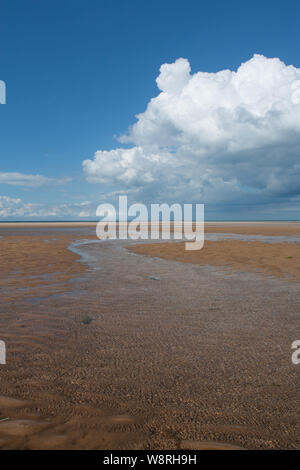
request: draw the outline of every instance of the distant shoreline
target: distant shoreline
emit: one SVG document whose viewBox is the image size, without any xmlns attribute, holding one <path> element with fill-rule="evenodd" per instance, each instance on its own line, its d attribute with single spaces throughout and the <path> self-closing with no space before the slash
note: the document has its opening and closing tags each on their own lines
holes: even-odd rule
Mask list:
<svg viewBox="0 0 300 470">
<path fill-rule="evenodd" d="M 90 221 L 0 221 L 0 226 L 30 226 L 34 225 L 39 226 L 50 226 L 54 225 L 59 226 L 94 226 L 100 221 L 96 220 Z M 243 224 L 300 224 L 300 220 L 231 220 L 218 221 L 210 220 L 206 220 L 204 224 L 224 224 L 228 225 Z M 174 223 L 171 219 L 171 224 Z M 115 222 L 119 224 L 119 221 Z M 130 221 L 127 222 L 130 223 Z"/>
<path fill-rule="evenodd" d="M 299 221 L 205 221 L 204 229 L 205 233 L 229 233 L 255 235 L 280 236 L 300 236 L 300 225 Z M 49 221 L 19 222 L 0 222 L 0 230 L 2 235 L 7 231 L 15 231 L 15 234 L 20 233 L 20 230 L 30 230 L 34 233 L 41 229 L 47 229 L 51 230 L 60 229 L 66 229 L 66 234 L 69 229 L 82 229 L 96 230 L 97 221 Z M 171 233 L 177 230 L 181 231 L 181 225 L 177 225 L 171 220 L 170 227 Z M 141 222 L 143 229 L 147 229 L 147 222 Z M 159 230 L 164 230 L 161 222 Z M 120 222 L 116 222 L 116 226 L 119 227 Z M 194 230 L 194 224 L 190 223 Z M 127 222 L 122 223 L 126 225 Z M 166 221 L 164 223 L 168 225 Z"/>
</svg>

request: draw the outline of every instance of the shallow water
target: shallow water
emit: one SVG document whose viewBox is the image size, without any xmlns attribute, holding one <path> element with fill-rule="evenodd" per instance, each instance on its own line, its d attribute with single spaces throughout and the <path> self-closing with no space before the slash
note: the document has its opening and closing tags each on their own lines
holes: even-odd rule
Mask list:
<svg viewBox="0 0 300 470">
<path fill-rule="evenodd" d="M 289 243 L 293 244 L 300 243 L 300 237 L 288 236 L 276 236 L 254 235 L 227 233 L 205 233 L 204 240 L 211 241 L 215 241 L 232 240 L 250 242 L 275 243 Z M 98 243 L 112 242 L 122 242 L 119 240 L 81 239 L 71 244 L 68 248 L 73 252 L 77 254 L 81 257 L 81 261 L 91 265 L 95 257 L 82 248 L 87 245 Z M 172 233 L 171 238 L 167 238 L 167 234 L 163 232 L 160 239 L 149 239 L 127 240 L 127 243 L 133 244 L 142 243 L 147 243 L 172 242 L 181 241 L 174 238 Z M 91 266 L 95 271 L 101 268 L 98 266 Z"/>
</svg>

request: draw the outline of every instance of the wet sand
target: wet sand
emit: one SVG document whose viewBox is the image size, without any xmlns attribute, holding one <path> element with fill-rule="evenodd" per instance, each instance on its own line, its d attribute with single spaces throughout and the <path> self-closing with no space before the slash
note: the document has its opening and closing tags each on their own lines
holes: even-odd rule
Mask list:
<svg viewBox="0 0 300 470">
<path fill-rule="evenodd" d="M 185 243 L 158 243 L 139 245 L 133 246 L 129 248 L 133 253 L 140 254 L 188 263 L 217 266 L 224 269 L 233 269 L 237 271 L 243 271 L 263 273 L 273 276 L 280 277 L 296 281 L 300 281 L 300 243 L 268 243 L 225 240 L 223 241 L 206 241 L 203 249 L 198 251 L 189 251 L 185 249 Z"/>
<path fill-rule="evenodd" d="M 241 260 L 241 272 L 227 267 L 189 263 L 133 254 L 126 248 L 143 244 L 127 241 L 106 241 L 76 246 L 76 251 L 85 255 L 81 263 L 79 255 L 67 249 L 73 241 L 95 240 L 94 227 L 23 227 L 21 235 L 18 227 L 0 227 L 1 266 L 0 337 L 7 345 L 7 364 L 0 366 L 0 448 L 7 449 L 170 449 L 223 448 L 240 447 L 249 449 L 300 448 L 299 411 L 299 367 L 291 363 L 291 343 L 298 338 L 300 297 L 299 283 L 261 273 L 251 272 Z M 87 314 L 92 319 L 90 324 L 81 323 Z M 244 225 L 236 229 L 250 232 Z M 275 233 L 268 226 L 269 235 Z"/>
</svg>

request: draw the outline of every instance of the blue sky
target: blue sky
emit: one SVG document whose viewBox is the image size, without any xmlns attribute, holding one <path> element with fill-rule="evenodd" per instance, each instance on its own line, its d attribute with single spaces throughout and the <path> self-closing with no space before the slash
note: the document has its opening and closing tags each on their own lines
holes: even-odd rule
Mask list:
<svg viewBox="0 0 300 470">
<path fill-rule="evenodd" d="M 5 81 L 7 89 L 6 104 L 0 106 L 0 219 L 59 219 L 94 218 L 95 204 L 112 201 L 118 192 L 126 191 L 133 202 L 206 202 L 208 217 L 220 219 L 300 219 L 300 188 L 298 184 L 298 103 L 290 103 L 289 91 L 298 88 L 299 50 L 299 1 L 239 1 L 153 0 L 149 2 L 133 0 L 41 1 L 1 0 L 0 79 Z M 208 106 L 204 101 L 206 86 L 209 92 L 219 70 L 237 71 L 243 62 L 251 64 L 240 77 L 249 76 L 253 80 L 237 104 L 233 85 L 240 89 L 248 79 L 241 78 L 238 85 L 233 77 L 225 77 L 228 100 L 221 106 L 217 88 Z M 202 119 L 204 110 L 208 121 L 227 130 L 216 148 L 202 133 L 206 125 Z M 167 95 L 168 117 L 161 102 L 155 102 L 152 110 L 145 114 L 149 101 L 161 94 Z M 256 119 L 256 129 L 246 146 L 242 144 L 253 129 L 253 123 L 240 128 L 240 122 L 246 115 Z M 198 72 L 212 73 L 207 86 L 203 76 L 194 89 L 186 76 L 192 77 Z M 251 62 L 254 54 L 282 60 L 282 66 L 258 59 Z M 270 94 L 263 109 L 259 104 L 264 101 L 264 83 L 269 80 Z M 161 89 L 156 82 L 162 64 L 174 64 L 161 73 Z M 281 105 L 277 108 L 277 75 L 280 75 Z M 283 123 L 284 133 L 274 142 L 278 122 Z M 176 81 L 175 89 L 169 89 L 169 76 Z M 182 96 L 188 96 L 189 102 L 198 103 L 189 108 Z M 284 64 L 293 65 L 296 71 L 288 72 Z M 225 108 L 227 115 L 221 123 L 220 114 Z M 258 89 L 259 103 L 253 95 L 253 89 Z M 262 138 L 257 131 L 260 127 L 266 131 Z M 184 57 L 191 66 L 189 72 L 187 62 L 175 61 Z M 120 149 L 131 149 L 131 153 L 115 152 Z M 264 70 L 270 70 L 263 81 Z M 199 119 L 194 120 L 194 113 L 199 113 Z M 190 128 L 184 124 L 191 118 Z M 126 133 L 127 139 L 117 140 Z M 217 119 L 214 110 L 219 106 Z M 178 118 L 174 122 L 171 112 Z"/>
</svg>

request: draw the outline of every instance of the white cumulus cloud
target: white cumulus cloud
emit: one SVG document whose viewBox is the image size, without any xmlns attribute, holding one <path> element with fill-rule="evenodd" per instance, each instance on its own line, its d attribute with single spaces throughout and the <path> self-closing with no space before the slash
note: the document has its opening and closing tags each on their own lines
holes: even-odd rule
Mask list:
<svg viewBox="0 0 300 470">
<path fill-rule="evenodd" d="M 267 58 L 261 55 L 255 55 L 252 59 L 242 64 L 236 71 L 224 70 L 214 73 L 200 72 L 192 73 L 188 60 L 181 58 L 170 64 L 163 64 L 156 80 L 160 93 L 148 103 L 145 111 L 137 116 L 137 121 L 127 133 L 120 138 L 121 143 L 132 144 L 131 148 L 118 148 L 110 151 L 98 150 L 92 159 L 82 162 L 87 181 L 106 184 L 117 189 L 139 188 L 141 197 L 214 203 L 235 201 L 260 203 L 297 198 L 300 192 L 300 69 L 284 63 L 277 58 Z"/>
</svg>

